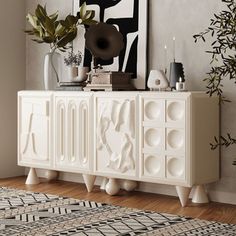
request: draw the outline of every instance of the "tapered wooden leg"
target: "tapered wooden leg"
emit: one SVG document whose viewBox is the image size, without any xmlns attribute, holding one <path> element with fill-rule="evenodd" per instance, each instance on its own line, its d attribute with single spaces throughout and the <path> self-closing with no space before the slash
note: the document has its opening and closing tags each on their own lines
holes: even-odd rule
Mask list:
<svg viewBox="0 0 236 236">
<path fill-rule="evenodd" d="M 45 176 L 49 181 L 52 180 L 57 180 L 59 175 L 59 172 L 57 171 L 52 170 L 48 170 L 45 172 Z"/>
<path fill-rule="evenodd" d="M 180 200 L 182 207 L 185 207 L 187 204 L 190 192 L 191 192 L 191 188 L 188 187 L 176 186 L 176 190 Z"/>
<path fill-rule="evenodd" d="M 106 193 L 110 195 L 115 195 L 120 191 L 120 187 L 118 181 L 116 179 L 112 179 L 111 177 L 106 185 Z"/>
<path fill-rule="evenodd" d="M 30 170 L 27 177 L 25 184 L 28 185 L 35 185 L 40 183 L 40 182 L 35 169 L 34 168 L 30 168 Z"/>
<path fill-rule="evenodd" d="M 209 201 L 207 194 L 203 185 L 198 185 L 197 187 L 196 185 L 193 195 L 192 202 L 195 203 L 208 203 Z"/>
<path fill-rule="evenodd" d="M 91 192 L 94 186 L 95 181 L 96 177 L 97 176 L 84 174 L 83 176 L 84 182 L 86 186 L 88 192 Z"/>
<path fill-rule="evenodd" d="M 105 190 L 106 189 L 106 185 L 108 182 L 108 178 L 104 177 L 102 180 L 102 182 L 100 186 L 101 191 L 102 190 Z"/>
</svg>

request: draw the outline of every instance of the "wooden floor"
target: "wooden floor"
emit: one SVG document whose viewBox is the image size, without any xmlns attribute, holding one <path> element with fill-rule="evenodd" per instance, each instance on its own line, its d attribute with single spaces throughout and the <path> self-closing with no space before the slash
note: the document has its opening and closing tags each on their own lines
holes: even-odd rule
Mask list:
<svg viewBox="0 0 236 236">
<path fill-rule="evenodd" d="M 203 219 L 223 222 L 226 223 L 232 223 L 236 224 L 236 205 L 230 205 L 217 203 L 213 203 L 201 205 L 192 204 L 189 200 L 188 206 L 184 208 L 181 207 L 178 199 L 174 197 L 164 196 L 165 195 L 150 194 L 138 192 L 134 192 L 128 193 L 124 191 L 117 196 L 109 196 L 104 192 L 100 191 L 99 187 L 95 187 L 92 193 L 87 193 L 85 185 L 81 184 L 61 181 L 55 181 L 47 182 L 44 179 L 39 185 L 31 186 L 27 186 L 24 184 L 25 180 L 25 177 L 18 177 L 16 178 L 4 179 L 0 179 L 0 186 L 12 187 L 14 188 L 46 193 L 75 198 L 80 199 L 89 200 L 128 207 L 149 210 L 193 217 Z"/>
</svg>

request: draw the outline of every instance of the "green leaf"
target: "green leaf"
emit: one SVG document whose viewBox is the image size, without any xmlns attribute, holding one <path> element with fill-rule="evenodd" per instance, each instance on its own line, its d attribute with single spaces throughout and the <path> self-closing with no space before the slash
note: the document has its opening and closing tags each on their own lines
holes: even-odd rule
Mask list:
<svg viewBox="0 0 236 236">
<path fill-rule="evenodd" d="M 55 31 L 55 26 L 53 21 L 48 17 L 47 18 L 46 16 L 45 21 L 44 23 L 45 29 L 50 35 L 54 35 Z"/>
<path fill-rule="evenodd" d="M 30 24 L 31 24 L 33 28 L 37 28 L 38 24 L 37 19 L 36 17 L 29 13 L 28 13 L 26 17 L 26 18 Z"/>
<path fill-rule="evenodd" d="M 58 16 L 58 11 L 54 13 L 50 15 L 49 14 L 49 18 L 54 22 L 57 20 Z"/>
<path fill-rule="evenodd" d="M 83 19 L 85 17 L 86 13 L 87 6 L 85 1 L 80 8 L 80 17 Z"/>
<path fill-rule="evenodd" d="M 50 44 L 54 42 L 55 38 L 53 37 L 47 36 L 49 37 L 43 37 L 43 41 Z"/>
<path fill-rule="evenodd" d="M 46 6 L 44 9 L 39 3 L 35 11 L 36 18 L 37 17 L 42 23 L 44 21 L 47 16 Z"/>
<path fill-rule="evenodd" d="M 76 37 L 77 35 L 77 31 L 73 31 L 69 33 L 64 37 L 59 40 L 58 45 L 60 47 L 64 47 L 69 43 L 73 41 Z"/>
</svg>

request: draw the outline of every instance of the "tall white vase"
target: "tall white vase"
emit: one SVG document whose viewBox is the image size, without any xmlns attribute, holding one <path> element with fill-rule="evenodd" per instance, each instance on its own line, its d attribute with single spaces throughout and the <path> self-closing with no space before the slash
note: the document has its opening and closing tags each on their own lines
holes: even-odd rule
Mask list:
<svg viewBox="0 0 236 236">
<path fill-rule="evenodd" d="M 62 57 L 60 53 L 56 52 L 54 51 L 55 50 L 51 51 L 45 55 L 44 64 L 44 84 L 45 90 L 55 90 L 60 80 L 62 72 Z"/>
</svg>

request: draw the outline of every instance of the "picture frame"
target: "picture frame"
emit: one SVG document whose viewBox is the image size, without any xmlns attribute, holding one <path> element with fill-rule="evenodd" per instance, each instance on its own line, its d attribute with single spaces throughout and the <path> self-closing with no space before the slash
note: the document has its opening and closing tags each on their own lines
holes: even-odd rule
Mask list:
<svg viewBox="0 0 236 236">
<path fill-rule="evenodd" d="M 148 39 L 148 0 L 108 0 L 104 1 L 100 0 L 73 0 L 73 11 L 75 15 L 79 10 L 81 5 L 86 2 L 88 10 L 95 10 L 95 19 L 99 22 L 103 22 L 114 25 L 122 34 L 124 38 L 124 43 L 125 45 L 119 56 L 108 61 L 102 61 L 103 68 L 107 71 L 120 71 L 132 73 L 132 82 L 136 89 L 141 90 L 146 90 L 147 67 Z M 73 51 L 81 51 L 84 56 L 83 63 L 86 67 L 91 65 L 92 57 L 89 51 L 85 47 L 85 40 L 84 35 L 86 30 L 84 26 L 78 26 L 78 35 L 73 44 Z"/>
</svg>

